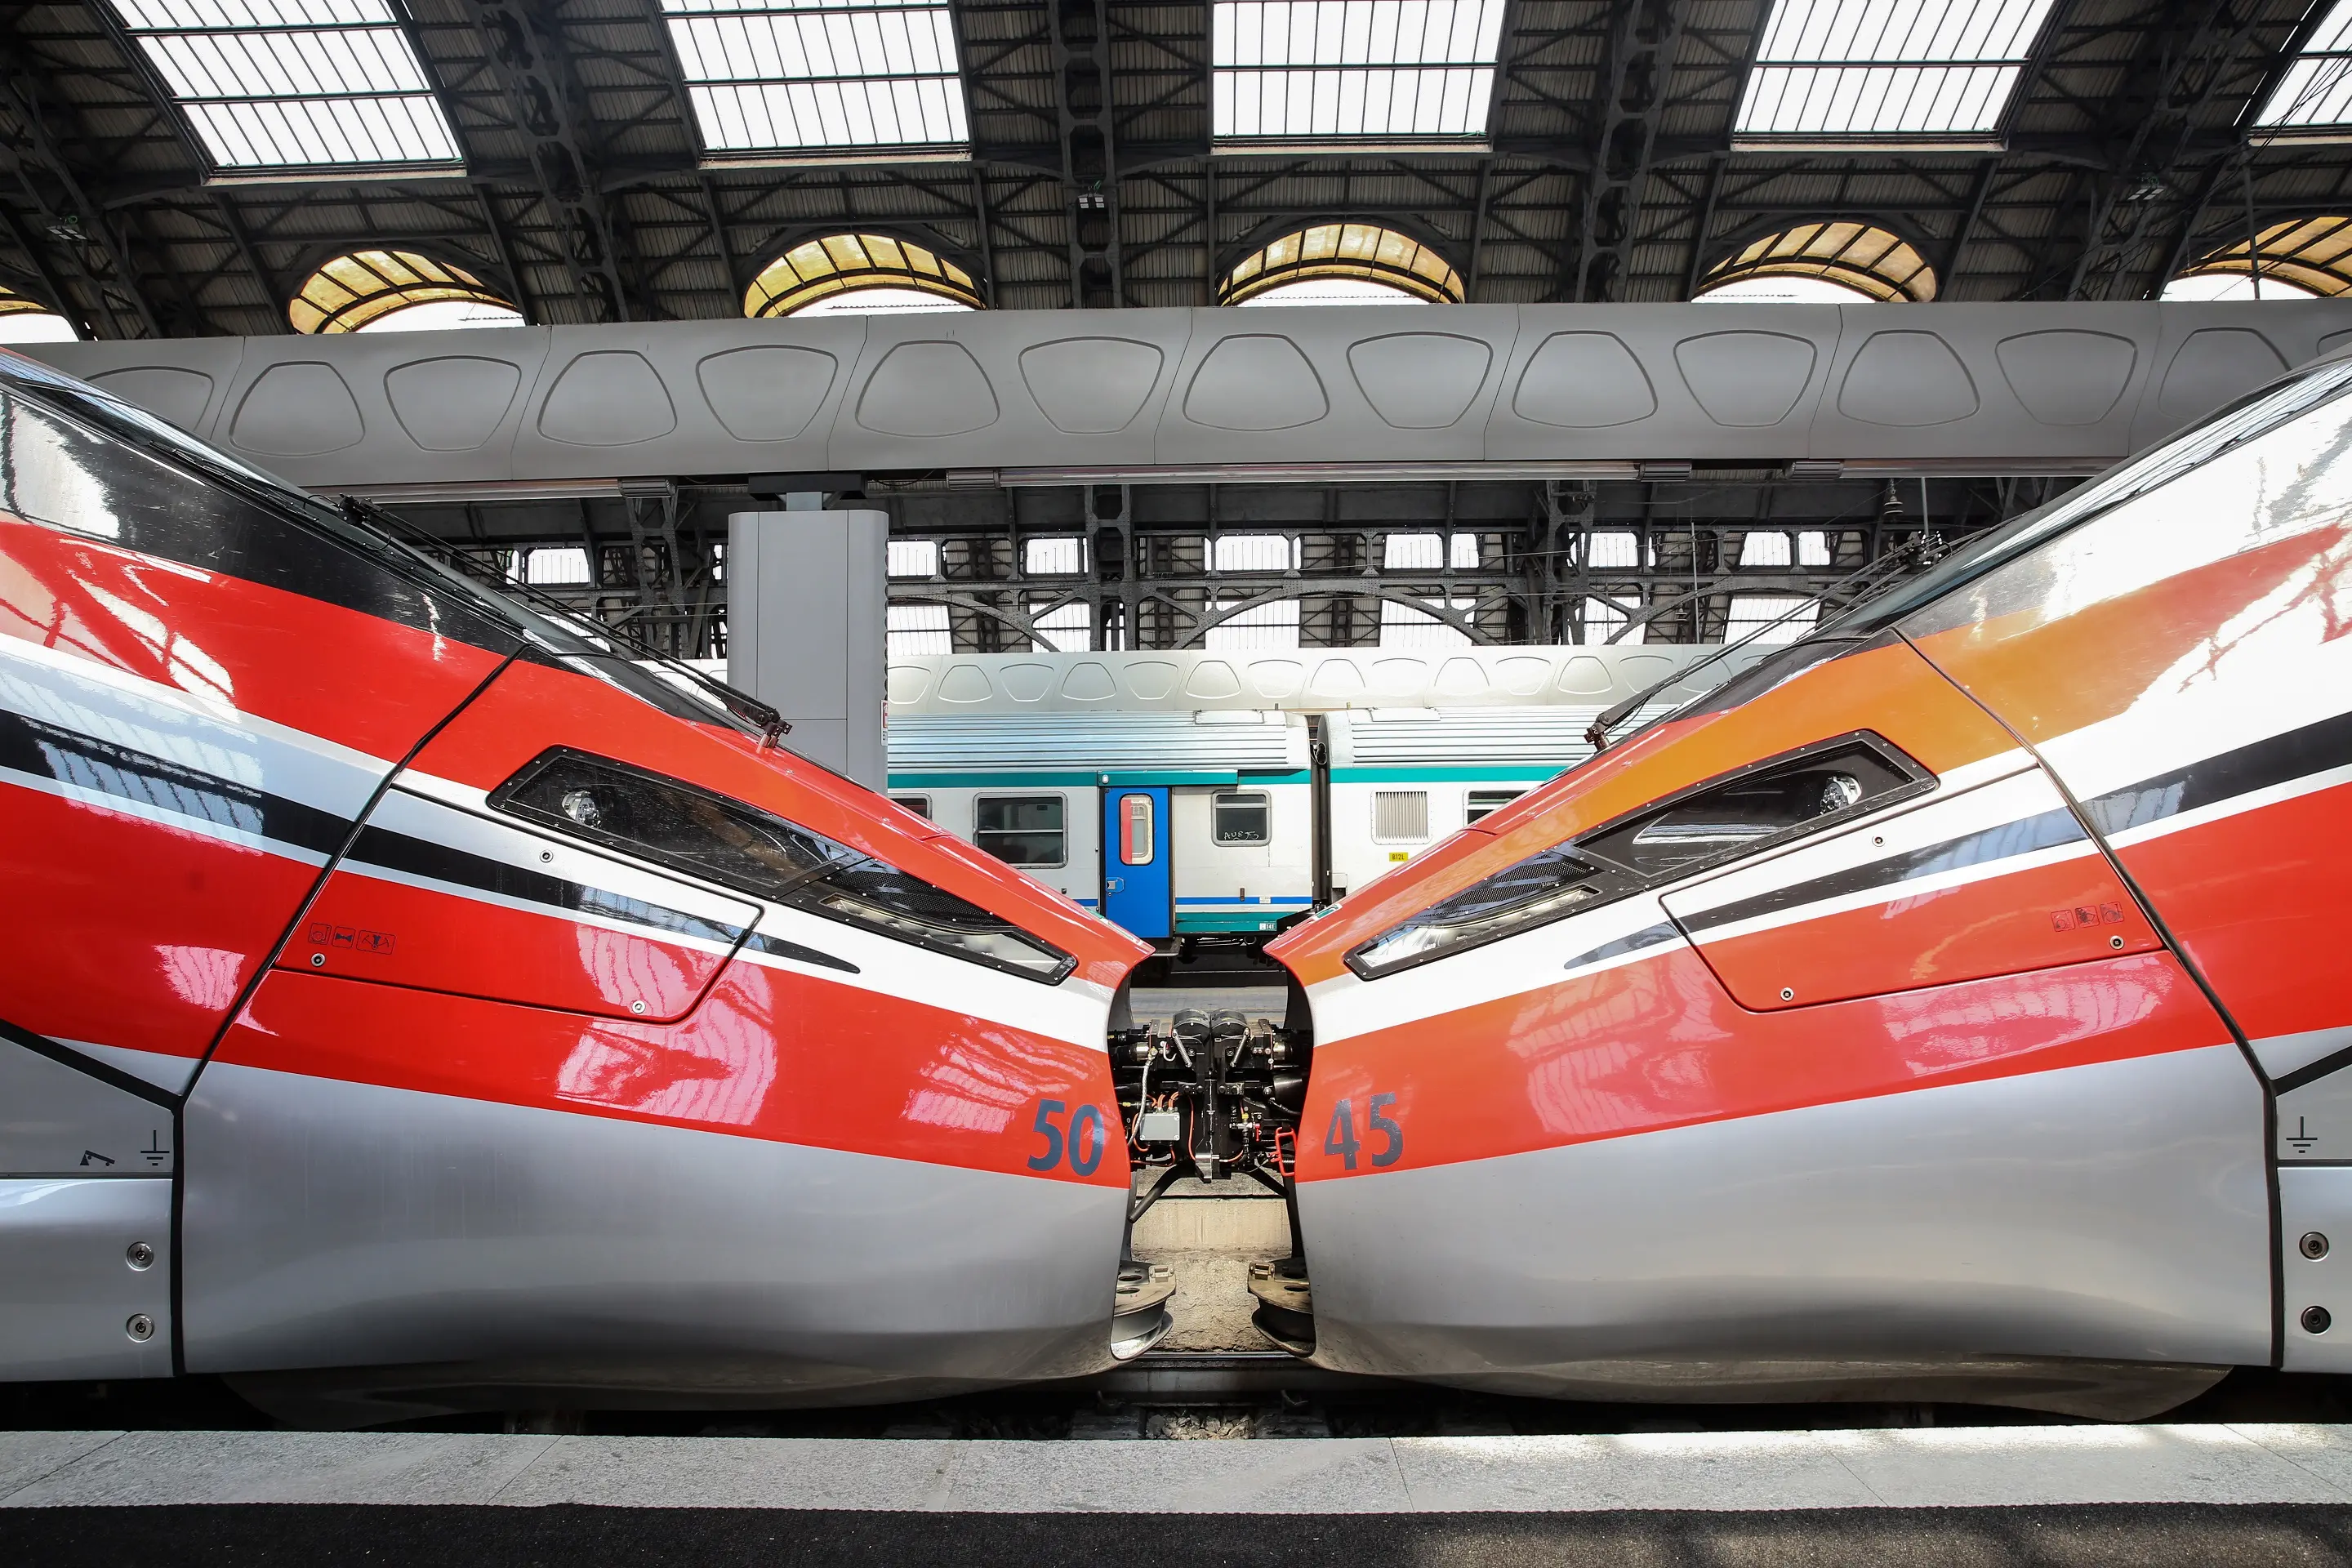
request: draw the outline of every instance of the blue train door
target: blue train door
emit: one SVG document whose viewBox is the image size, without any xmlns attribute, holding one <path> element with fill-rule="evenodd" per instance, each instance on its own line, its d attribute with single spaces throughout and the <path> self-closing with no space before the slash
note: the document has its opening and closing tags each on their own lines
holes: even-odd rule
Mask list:
<svg viewBox="0 0 2352 1568">
<path fill-rule="evenodd" d="M 1172 891 L 1169 839 L 1170 791 L 1166 786 L 1108 787 L 1103 790 L 1103 889 L 1101 910 L 1105 917 L 1139 939 L 1159 940 L 1172 936 Z"/>
</svg>

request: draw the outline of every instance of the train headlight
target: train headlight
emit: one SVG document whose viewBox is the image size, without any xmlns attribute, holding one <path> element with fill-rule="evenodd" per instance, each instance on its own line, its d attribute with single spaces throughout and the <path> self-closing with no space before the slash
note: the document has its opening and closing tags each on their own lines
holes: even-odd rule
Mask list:
<svg viewBox="0 0 2352 1568">
<path fill-rule="evenodd" d="M 1532 856 L 1411 918 L 1406 922 L 1349 952 L 1345 962 L 1360 977 L 1370 979 L 1491 942 L 1554 921 L 1605 896 L 1610 872 L 1563 846 Z"/>
<path fill-rule="evenodd" d="M 1642 889 L 1655 888 L 1843 822 L 1935 787 L 1927 771 L 1874 734 L 1854 732 L 1765 762 L 1674 794 L 1520 862 L 1444 900 L 1348 953 L 1346 963 L 1360 978 L 1370 979 L 1508 936 Z"/>
<path fill-rule="evenodd" d="M 889 863 L 736 800 L 625 764 L 560 748 L 535 760 L 489 795 L 492 807 L 769 900 L 864 927 L 876 932 L 1051 984 L 1059 983 L 1076 961 L 1002 918 Z"/>
<path fill-rule="evenodd" d="M 1717 780 L 1582 837 L 1577 842 L 1587 856 L 1632 874 L 1643 885 L 1659 884 L 1806 834 L 1932 786 L 1926 772 L 1875 737 L 1851 736 Z"/>
</svg>

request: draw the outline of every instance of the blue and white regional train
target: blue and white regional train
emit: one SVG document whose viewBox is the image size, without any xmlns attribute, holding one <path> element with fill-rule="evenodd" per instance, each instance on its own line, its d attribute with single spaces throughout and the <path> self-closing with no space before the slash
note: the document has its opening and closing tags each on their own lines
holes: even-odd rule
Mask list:
<svg viewBox="0 0 2352 1568">
<path fill-rule="evenodd" d="M 1166 951 L 1193 939 L 1255 944 L 1318 905 L 1343 897 L 1591 753 L 1584 734 L 1597 713 L 1672 677 L 1714 649 L 1692 647 L 1528 647 L 1421 651 L 1369 648 L 1083 654 L 988 654 L 893 658 L 888 669 L 888 790 L 895 800 Z M 1736 668 L 1762 656 L 1762 648 L 1730 653 Z M 1684 695 L 1673 686 L 1656 698 L 1663 706 Z"/>
</svg>

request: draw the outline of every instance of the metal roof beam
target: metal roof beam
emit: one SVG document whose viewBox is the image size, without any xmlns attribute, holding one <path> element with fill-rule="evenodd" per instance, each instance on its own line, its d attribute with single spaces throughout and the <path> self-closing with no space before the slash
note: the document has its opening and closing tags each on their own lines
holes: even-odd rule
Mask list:
<svg viewBox="0 0 2352 1568">
<path fill-rule="evenodd" d="M 1071 307 L 1125 305 L 1125 268 L 1120 248 L 1120 163 L 1118 146 L 1108 0 L 1050 0 L 1047 6 L 1055 71 L 1060 170 L 1064 181 Z"/>
<path fill-rule="evenodd" d="M 620 270 L 616 232 L 600 184 L 589 113 L 566 46 L 541 8 L 527 0 L 457 0 L 484 39 L 493 72 L 505 92 L 516 129 L 532 143 L 532 164 L 540 192 L 559 235 L 560 253 L 584 318 L 589 322 L 625 321 L 637 315 Z"/>
<path fill-rule="evenodd" d="M 47 233 L 59 243 L 93 295 L 91 303 L 105 313 L 107 329 L 121 337 L 122 315 L 129 314 L 148 337 L 163 335 L 158 316 L 142 285 L 126 239 L 105 209 L 90 201 L 79 174 L 66 159 L 49 120 L 50 105 L 44 102 L 42 73 L 16 35 L 0 37 L 0 107 L 15 123 L 5 139 L 23 191 Z M 72 111 L 60 105 L 55 110 L 66 122 L 64 137 L 79 146 L 85 137 Z M 39 188 L 43 176 L 57 184 L 63 202 L 55 201 Z M 93 315 L 79 324 L 94 331 L 100 324 Z"/>
<path fill-rule="evenodd" d="M 2067 286 L 2067 298 L 2115 298 L 2133 257 L 2144 247 L 2160 199 L 2178 196 L 2163 175 L 2178 164 L 2195 117 L 2231 77 L 2253 32 L 2252 11 L 2229 0 L 2203 0 L 2169 18 L 2172 25 L 2153 32 L 2113 104 L 2112 129 L 2122 133 L 2123 143 L 2095 192 Z"/>
</svg>

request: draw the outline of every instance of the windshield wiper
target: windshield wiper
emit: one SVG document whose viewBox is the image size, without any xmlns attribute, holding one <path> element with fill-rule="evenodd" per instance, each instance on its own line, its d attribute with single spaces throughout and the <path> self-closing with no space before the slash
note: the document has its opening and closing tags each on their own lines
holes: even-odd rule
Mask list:
<svg viewBox="0 0 2352 1568">
<path fill-rule="evenodd" d="M 1941 542 L 1924 534 L 1832 584 L 1817 599 L 1817 616 L 1840 594 L 1852 595 L 1837 609 L 1848 613 L 1903 581 L 1909 568 L 1929 565 L 1943 552 Z M 1668 689 L 1690 679 L 1694 675 L 1757 640 L 1801 612 L 1804 605 L 1800 603 L 1737 641 L 1721 645 L 1714 652 L 1600 712 L 1583 737 L 1597 753 L 1608 747 L 1612 731 Z"/>
</svg>

